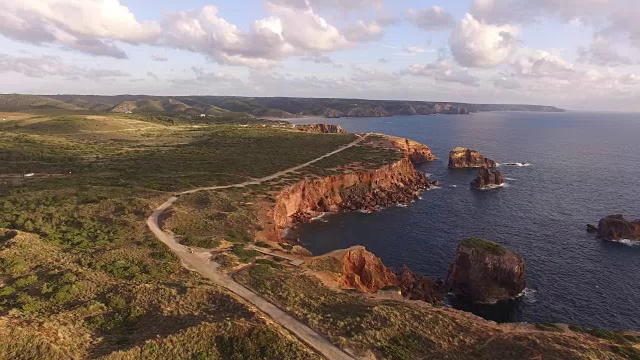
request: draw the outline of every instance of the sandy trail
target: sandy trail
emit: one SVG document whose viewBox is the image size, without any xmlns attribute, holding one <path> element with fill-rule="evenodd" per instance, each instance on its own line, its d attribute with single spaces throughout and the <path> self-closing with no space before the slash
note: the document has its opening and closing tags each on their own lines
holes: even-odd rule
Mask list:
<svg viewBox="0 0 640 360">
<path fill-rule="evenodd" d="M 255 306 L 312 348 L 325 357 L 332 360 L 353 360 L 353 357 L 334 345 L 321 335 L 258 295 L 234 281 L 231 277 L 216 271 L 216 264 L 210 260 L 210 253 L 194 253 L 185 247 L 179 244 L 173 236 L 163 231 L 159 224 L 161 215 L 175 203 L 180 195 L 192 194 L 197 192 L 237 188 L 260 184 L 277 178 L 289 173 L 299 170 L 328 157 L 337 154 L 358 144 L 366 139 L 368 135 L 364 135 L 349 144 L 306 163 L 296 166 L 262 178 L 231 185 L 198 188 L 182 192 L 171 198 L 155 210 L 147 220 L 147 225 L 156 238 L 168 246 L 180 259 L 184 267 L 199 274 L 234 293 Z"/>
</svg>

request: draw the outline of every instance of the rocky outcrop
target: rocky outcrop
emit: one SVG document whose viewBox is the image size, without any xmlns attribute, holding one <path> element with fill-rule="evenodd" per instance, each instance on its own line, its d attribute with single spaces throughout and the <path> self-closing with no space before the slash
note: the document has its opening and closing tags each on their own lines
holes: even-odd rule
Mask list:
<svg viewBox="0 0 640 360">
<path fill-rule="evenodd" d="M 311 124 L 307 125 L 299 125 L 295 127 L 300 131 L 312 133 L 325 133 L 327 134 L 346 133 L 348 132 L 338 125 L 326 124 Z"/>
<path fill-rule="evenodd" d="M 323 116 L 326 118 L 339 118 L 344 116 L 344 115 L 341 111 L 334 109 L 328 108 L 324 111 Z"/>
<path fill-rule="evenodd" d="M 477 178 L 471 182 L 471 186 L 476 189 L 482 190 L 485 189 L 497 188 L 504 185 L 504 177 L 503 173 L 499 170 L 491 171 L 487 167 L 483 167 L 478 170 Z"/>
<path fill-rule="evenodd" d="M 404 266 L 401 273 L 398 276 L 398 284 L 404 297 L 411 300 L 419 300 L 434 304 L 438 304 L 442 302 L 444 298 L 444 291 L 442 282 L 436 281 L 432 278 L 428 276 L 419 276 L 414 273 L 406 266 Z"/>
<path fill-rule="evenodd" d="M 448 290 L 457 296 L 470 299 L 475 302 L 484 303 L 493 303 L 511 300 L 517 297 L 522 293 L 526 286 L 525 275 L 525 264 L 521 257 L 496 243 L 480 239 L 466 239 L 461 242 L 457 249 L 454 261 L 450 268 L 445 284 Z"/>
<path fill-rule="evenodd" d="M 330 176 L 320 179 L 304 180 L 286 188 L 278 194 L 273 211 L 273 217 L 275 226 L 280 229 L 285 229 L 299 222 L 306 222 L 322 213 L 333 212 L 363 210 L 375 210 L 400 203 L 408 203 L 418 198 L 420 191 L 431 186 L 429 179 L 422 173 L 417 172 L 407 157 L 394 163 L 372 171 L 358 172 Z"/>
<path fill-rule="evenodd" d="M 398 281 L 393 271 L 385 266 L 379 258 L 361 246 L 357 246 L 344 251 L 341 259 L 342 263 L 342 279 L 343 285 L 356 289 L 362 292 L 375 292 L 386 287 L 393 286 L 398 286 Z"/>
<path fill-rule="evenodd" d="M 460 147 L 457 147 L 450 152 L 449 157 L 449 168 L 478 168 L 482 167 L 493 168 L 497 166 L 496 162 L 483 156 L 477 151 L 464 148 Z"/>
<path fill-rule="evenodd" d="M 403 138 L 391 136 L 387 136 L 390 140 L 394 147 L 402 151 L 409 159 L 413 164 L 420 164 L 432 161 L 437 160 L 437 158 L 431 151 L 429 147 L 425 145 L 415 141 Z"/>
<path fill-rule="evenodd" d="M 597 230 L 599 236 L 607 240 L 617 241 L 620 240 L 625 240 L 640 241 L 640 220 L 630 221 L 626 220 L 623 215 L 611 215 L 600 220 Z"/>
</svg>

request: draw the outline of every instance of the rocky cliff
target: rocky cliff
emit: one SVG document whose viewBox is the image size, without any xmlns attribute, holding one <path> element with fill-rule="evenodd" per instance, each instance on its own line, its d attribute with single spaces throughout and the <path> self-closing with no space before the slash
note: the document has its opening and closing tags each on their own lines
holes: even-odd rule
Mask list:
<svg viewBox="0 0 640 360">
<path fill-rule="evenodd" d="M 478 170 L 477 178 L 471 182 L 471 186 L 476 189 L 488 189 L 500 187 L 504 185 L 504 177 L 503 173 L 499 170 L 491 171 L 487 167 L 483 167 Z"/>
<path fill-rule="evenodd" d="M 428 162 L 437 160 L 437 157 L 432 153 L 430 148 L 427 146 L 418 142 L 409 139 L 386 135 L 384 136 L 388 138 L 391 143 L 392 147 L 398 149 L 404 153 L 409 159 L 413 164 L 420 164 Z"/>
<path fill-rule="evenodd" d="M 362 292 L 375 292 L 389 286 L 398 286 L 398 281 L 393 271 L 385 266 L 379 258 L 361 246 L 358 246 L 345 250 L 341 257 L 342 269 L 342 277 L 343 285 L 354 288 Z"/>
<path fill-rule="evenodd" d="M 428 276 L 420 276 L 415 274 L 406 266 L 404 266 L 401 273 L 397 277 L 399 286 L 404 297 L 411 300 L 419 300 L 434 304 L 438 304 L 442 302 L 444 298 L 444 289 L 441 281 L 436 281 L 432 278 Z"/>
<path fill-rule="evenodd" d="M 454 261 L 449 271 L 445 284 L 447 288 L 457 296 L 467 298 L 480 303 L 492 303 L 514 299 L 522 293 L 526 286 L 525 275 L 525 264 L 521 257 L 496 243 L 480 239 L 466 239 L 461 242 L 457 249 Z"/>
<path fill-rule="evenodd" d="M 305 222 L 322 213 L 329 212 L 364 210 L 375 210 L 379 208 L 412 201 L 418 198 L 420 191 L 431 186 L 428 178 L 423 174 L 416 171 L 409 159 L 406 158 L 372 171 L 358 172 L 331 176 L 319 179 L 305 180 L 284 189 L 277 197 L 273 212 L 274 224 L 281 229 L 287 228 L 298 222 Z"/>
<path fill-rule="evenodd" d="M 611 215 L 600 220 L 597 230 L 599 236 L 605 239 L 614 241 L 626 239 L 627 240 L 640 241 L 640 220 L 630 221 L 626 220 L 623 215 Z"/>
<path fill-rule="evenodd" d="M 483 156 L 477 151 L 461 147 L 457 147 L 450 152 L 449 157 L 449 168 L 477 168 L 482 167 L 493 168 L 497 166 L 496 162 Z"/>
<path fill-rule="evenodd" d="M 307 125 L 299 125 L 295 127 L 300 131 L 312 133 L 329 133 L 333 134 L 340 133 L 346 133 L 348 132 L 338 125 L 326 124 L 311 124 Z"/>
</svg>

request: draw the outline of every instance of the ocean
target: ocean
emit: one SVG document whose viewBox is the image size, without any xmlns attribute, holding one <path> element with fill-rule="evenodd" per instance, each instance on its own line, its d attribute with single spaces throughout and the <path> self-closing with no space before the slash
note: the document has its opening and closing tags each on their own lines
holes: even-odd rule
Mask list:
<svg viewBox="0 0 640 360">
<path fill-rule="evenodd" d="M 565 323 L 597 328 L 640 330 L 640 246 L 602 241 L 586 231 L 586 223 L 596 224 L 603 216 L 620 213 L 631 219 L 640 218 L 640 114 L 567 112 L 563 113 L 491 112 L 468 115 L 401 116 L 386 118 L 302 119 L 293 123 L 337 123 L 352 132 L 377 132 L 409 138 L 428 145 L 439 160 L 417 168 L 443 183 L 441 187 L 422 193 L 422 199 L 406 207 L 395 207 L 371 214 L 355 213 L 334 214 L 300 227 L 297 232 L 305 246 L 316 255 L 360 244 L 380 257 L 387 266 L 398 269 L 405 264 L 417 273 L 445 279 L 459 241 L 469 237 L 480 237 L 495 241 L 520 254 L 526 262 L 528 286 L 523 300 L 510 306 L 482 307 L 453 303 L 454 306 L 500 322 Z M 508 178 L 506 188 L 488 191 L 474 191 L 469 185 L 478 170 L 447 170 L 448 152 L 458 146 L 474 149 L 502 164 L 500 168 Z M 503 164 L 518 162 L 530 166 L 507 166 Z"/>
</svg>

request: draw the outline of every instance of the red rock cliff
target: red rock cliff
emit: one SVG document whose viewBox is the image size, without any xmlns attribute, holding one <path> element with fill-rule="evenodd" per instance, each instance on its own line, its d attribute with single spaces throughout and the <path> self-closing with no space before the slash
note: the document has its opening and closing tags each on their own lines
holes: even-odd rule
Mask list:
<svg viewBox="0 0 640 360">
<path fill-rule="evenodd" d="M 342 280 L 344 285 L 354 288 L 362 292 L 375 292 L 388 286 L 397 286 L 398 282 L 397 278 L 393 271 L 385 266 L 379 258 L 361 246 L 357 246 L 346 250 L 342 256 Z"/>
<path fill-rule="evenodd" d="M 482 155 L 477 151 L 464 148 L 458 147 L 450 151 L 448 168 L 479 168 L 481 167 L 494 168 L 498 165 L 496 162 Z"/>
<path fill-rule="evenodd" d="M 372 210 L 397 204 L 409 202 L 418 198 L 420 190 L 430 187 L 429 179 L 423 174 L 416 171 L 409 159 L 405 158 L 389 165 L 384 166 L 376 170 L 329 176 L 321 179 L 305 180 L 284 189 L 277 197 L 273 213 L 274 223 L 277 228 L 282 229 L 289 227 L 298 222 L 305 222 L 322 213 L 329 212 L 364 210 Z"/>
<path fill-rule="evenodd" d="M 388 136 L 394 147 L 400 150 L 409 157 L 412 163 L 416 164 L 420 164 L 432 161 L 437 160 L 436 156 L 432 153 L 430 148 L 425 145 L 415 141 L 403 138 L 391 136 Z"/>
</svg>

